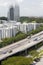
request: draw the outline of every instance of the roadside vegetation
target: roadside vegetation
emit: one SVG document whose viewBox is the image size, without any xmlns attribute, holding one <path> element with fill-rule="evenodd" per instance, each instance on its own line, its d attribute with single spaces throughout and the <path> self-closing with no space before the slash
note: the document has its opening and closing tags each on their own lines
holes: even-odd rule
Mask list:
<svg viewBox="0 0 43 65">
<path fill-rule="evenodd" d="M 23 57 L 17 56 L 19 57 L 13 57 L 9 58 L 1 63 L 3 64 L 1 65 L 30 65 L 33 61 L 33 60 L 30 56 L 29 58 Z"/>
<path fill-rule="evenodd" d="M 37 51 L 38 50 L 33 50 L 29 52 L 29 56 L 30 54 L 33 59 L 34 60 L 38 58 L 40 59 L 43 55 L 43 50 Z"/>
<path fill-rule="evenodd" d="M 43 57 L 43 50 L 40 50 L 39 55 L 39 57 Z"/>
<path fill-rule="evenodd" d="M 28 53 L 32 56 L 33 59 L 39 58 L 39 52 L 35 51 L 37 50 L 33 50 Z"/>
<path fill-rule="evenodd" d="M 0 48 L 11 44 L 23 39 L 24 39 L 28 36 L 27 35 L 23 33 L 20 33 L 15 36 L 15 37 L 2 39 L 2 42 L 0 42 Z"/>
<path fill-rule="evenodd" d="M 43 50 L 39 50 L 39 51 L 37 50 L 43 46 L 43 42 L 42 42 L 38 44 L 29 49 L 28 54 L 30 55 L 35 59 L 36 58 L 40 58 L 43 54 Z"/>
</svg>

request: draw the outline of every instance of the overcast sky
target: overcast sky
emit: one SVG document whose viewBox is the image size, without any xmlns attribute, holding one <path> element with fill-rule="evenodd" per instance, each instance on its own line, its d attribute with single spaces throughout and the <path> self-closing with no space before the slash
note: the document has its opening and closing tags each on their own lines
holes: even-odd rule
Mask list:
<svg viewBox="0 0 43 65">
<path fill-rule="evenodd" d="M 19 4 L 20 10 L 20 16 L 43 16 L 43 0 L 0 0 L 0 16 L 7 16 L 8 11 L 10 6 L 11 5 L 15 6 L 15 4 Z"/>
</svg>

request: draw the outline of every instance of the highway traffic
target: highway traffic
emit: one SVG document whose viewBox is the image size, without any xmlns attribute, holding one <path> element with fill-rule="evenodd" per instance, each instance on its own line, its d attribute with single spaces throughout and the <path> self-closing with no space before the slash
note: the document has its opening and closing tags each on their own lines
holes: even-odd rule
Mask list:
<svg viewBox="0 0 43 65">
<path fill-rule="evenodd" d="M 43 42 L 43 31 L 41 32 L 40 32 L 32 36 L 30 36 L 32 37 L 28 39 L 28 38 L 25 39 L 18 42 L 14 43 L 10 45 L 0 49 L 0 60 L 2 60 L 12 55 L 24 50 L 33 46 L 41 42 L 42 40 Z"/>
</svg>

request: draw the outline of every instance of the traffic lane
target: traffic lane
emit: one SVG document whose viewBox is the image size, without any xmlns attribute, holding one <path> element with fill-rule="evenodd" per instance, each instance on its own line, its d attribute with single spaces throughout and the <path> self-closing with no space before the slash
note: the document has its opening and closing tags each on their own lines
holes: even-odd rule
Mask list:
<svg viewBox="0 0 43 65">
<path fill-rule="evenodd" d="M 23 50 L 27 49 L 27 47 L 31 47 L 32 46 L 35 44 L 33 43 L 29 46 L 29 43 L 28 45 L 19 47 L 20 48 L 13 49 L 13 52 L 11 53 L 3 54 L 0 58 L 0 60 L 5 59 L 5 58 L 10 56 L 14 54 Z M 36 45 L 36 42 L 35 43 Z M 32 45 L 32 44 L 33 44 L 33 45 Z"/>
<path fill-rule="evenodd" d="M 19 45 L 21 43 L 25 42 L 27 39 L 26 39 L 22 42 L 22 41 L 16 44 L 16 43 L 13 45 Z M 36 37 L 32 38 L 28 39 L 28 40 L 34 40 Z M 14 46 L 12 45 L 14 44 L 8 46 L 9 49 L 11 47 L 9 46 Z M 7 48 L 6 46 L 5 48 L 2 48 L 5 49 L 6 48 L 7 49 Z M 43 35 L 39 36 L 42 37 L 42 36 Z M 38 38 L 39 37 L 37 37 L 37 38 Z M 1 50 L 2 50 L 2 49 L 1 49 Z"/>
<path fill-rule="evenodd" d="M 9 51 L 19 47 L 23 45 L 27 44 L 27 40 L 26 42 L 18 44 L 14 46 L 9 47 L 11 48 L 4 49 L 4 50 L 0 52 L 0 54 L 5 54 Z M 39 38 L 39 40 L 40 40 L 40 39 Z M 36 41 L 37 41 L 37 40 L 36 39 Z"/>
<path fill-rule="evenodd" d="M 11 50 L 12 50 L 21 46 L 26 44 L 28 42 L 26 41 L 27 42 L 16 44 L 18 45 L 14 45 L 6 49 L 0 51 L 0 54 L 4 54 Z"/>
<path fill-rule="evenodd" d="M 24 46 L 24 45 L 21 46 L 12 50 L 12 53 L 14 50 L 14 53 L 19 52 L 19 51 L 24 50 L 28 48 L 29 48 L 37 43 L 35 40 L 33 44 L 33 41 L 30 45 L 28 44 Z M 4 55 L 8 54 L 6 53 L 7 54 L 2 54 Z M 38 40 L 38 42 L 39 42 L 39 41 Z M 27 41 L 27 43 L 28 43 L 28 42 Z M 16 51 L 17 52 L 15 52 L 15 51 Z M 10 53 L 9 52 L 9 54 L 10 54 Z"/>
<path fill-rule="evenodd" d="M 39 36 L 31 38 L 31 40 L 39 39 L 43 38 L 43 35 L 39 35 Z"/>
<path fill-rule="evenodd" d="M 0 51 L 6 48 L 10 48 L 9 47 L 17 44 L 27 40 L 28 39 L 23 39 L 25 40 L 22 40 L 18 42 L 12 44 L 0 49 Z M 36 36 L 39 37 L 37 36 L 43 35 L 43 31 L 39 33 L 32 36 L 32 38 L 30 38 L 30 40 L 36 38 Z"/>
</svg>

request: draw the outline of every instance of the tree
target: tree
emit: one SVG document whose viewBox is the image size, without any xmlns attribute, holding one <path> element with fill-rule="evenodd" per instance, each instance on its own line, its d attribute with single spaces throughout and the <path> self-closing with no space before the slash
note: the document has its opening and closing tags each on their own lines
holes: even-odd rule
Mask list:
<svg viewBox="0 0 43 65">
<path fill-rule="evenodd" d="M 7 17 L 0 17 L 0 20 L 7 20 Z"/>
<path fill-rule="evenodd" d="M 3 64 L 1 65 L 30 65 L 33 61 L 33 60 L 30 56 L 29 58 L 23 57 L 17 56 L 19 57 L 13 57 L 9 58 L 1 63 Z"/>
<path fill-rule="evenodd" d="M 34 59 L 39 57 L 39 52 L 35 51 L 37 50 L 33 50 L 30 52 L 29 53 L 33 58 Z"/>
</svg>

